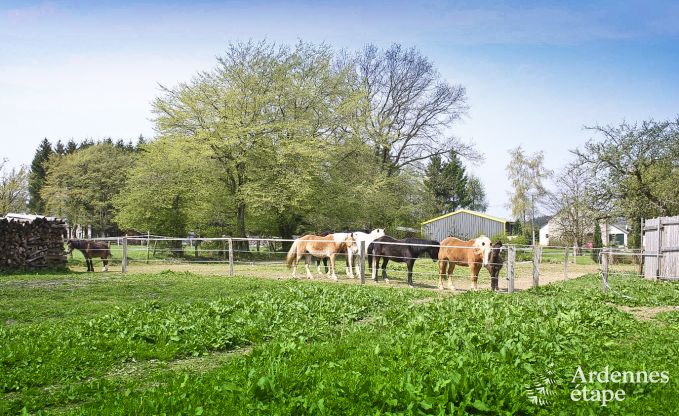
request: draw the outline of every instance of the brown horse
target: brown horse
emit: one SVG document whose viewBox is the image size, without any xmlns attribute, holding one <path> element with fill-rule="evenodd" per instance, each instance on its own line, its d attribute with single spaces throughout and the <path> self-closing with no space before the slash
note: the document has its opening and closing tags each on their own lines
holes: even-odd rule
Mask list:
<svg viewBox="0 0 679 416">
<path fill-rule="evenodd" d="M 499 277 L 499 273 L 503 265 L 504 261 L 501 255 L 502 246 L 502 242 L 498 241 L 493 245 L 489 258 L 489 261 L 486 268 L 490 274 L 491 278 L 491 290 L 498 291 L 499 289 L 498 281 Z"/>
<path fill-rule="evenodd" d="M 79 240 L 68 240 L 67 244 L 68 250 L 67 254 L 71 254 L 74 249 L 80 250 L 83 254 L 86 260 L 87 270 L 89 272 L 94 272 L 94 268 L 92 258 L 94 257 L 98 257 L 102 259 L 103 267 L 103 271 L 108 272 L 108 258 L 112 257 L 108 243 L 99 241 Z"/>
<path fill-rule="evenodd" d="M 449 289 L 455 291 L 452 281 L 452 275 L 456 265 L 469 267 L 473 290 L 478 290 L 478 275 L 481 267 L 488 265 L 491 248 L 491 240 L 485 236 L 481 236 L 477 238 L 469 241 L 461 240 L 453 237 L 449 237 L 443 240 L 441 244 L 438 257 L 439 261 L 439 289 L 444 289 L 443 284 L 443 277 L 447 272 Z"/>
<path fill-rule="evenodd" d="M 292 276 L 296 278 L 296 268 L 301 257 L 305 256 L 305 266 L 308 279 L 313 279 L 309 266 L 311 261 L 311 256 L 318 258 L 330 258 L 331 268 L 332 273 L 331 278 L 337 280 L 335 269 L 335 258 L 338 253 L 343 253 L 356 250 L 356 243 L 352 234 L 346 234 L 343 239 L 337 241 L 332 233 L 326 236 L 308 235 L 301 237 L 294 242 L 287 255 L 286 262 L 288 267 L 293 266 Z M 320 273 L 320 265 L 318 268 Z"/>
</svg>

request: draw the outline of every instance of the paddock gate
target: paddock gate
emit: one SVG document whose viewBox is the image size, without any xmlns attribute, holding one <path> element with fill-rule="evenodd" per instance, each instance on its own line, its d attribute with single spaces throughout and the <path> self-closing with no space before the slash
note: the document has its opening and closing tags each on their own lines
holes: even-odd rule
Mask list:
<svg viewBox="0 0 679 416">
<path fill-rule="evenodd" d="M 661 217 L 645 220 L 643 228 L 643 245 L 644 249 L 643 254 L 643 277 L 648 278 L 667 280 L 679 280 L 679 216 L 673 217 Z"/>
</svg>

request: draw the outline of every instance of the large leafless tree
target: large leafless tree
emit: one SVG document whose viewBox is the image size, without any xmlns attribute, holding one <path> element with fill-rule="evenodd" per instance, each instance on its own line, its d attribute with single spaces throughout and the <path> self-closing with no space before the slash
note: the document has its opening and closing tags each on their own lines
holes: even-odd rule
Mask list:
<svg viewBox="0 0 679 416">
<path fill-rule="evenodd" d="M 446 82 L 430 61 L 414 48 L 406 49 L 396 44 L 383 51 L 372 45 L 368 45 L 357 55 L 355 63 L 358 76 L 366 93 L 367 109 L 364 139 L 373 149 L 384 171 L 391 176 L 406 167 L 422 168 L 421 162 L 427 160 L 434 155 L 444 155 L 452 150 L 464 158 L 478 160 L 481 156 L 472 145 L 463 142 L 451 134 L 450 129 L 468 109 L 465 87 Z"/>
</svg>

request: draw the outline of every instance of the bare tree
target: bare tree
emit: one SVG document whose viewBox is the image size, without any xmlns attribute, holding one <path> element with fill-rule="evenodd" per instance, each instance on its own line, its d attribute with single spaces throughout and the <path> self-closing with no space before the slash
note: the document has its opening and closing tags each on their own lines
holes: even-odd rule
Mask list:
<svg viewBox="0 0 679 416">
<path fill-rule="evenodd" d="M 603 215 L 596 208 L 597 204 L 592 192 L 594 185 L 592 173 L 578 163 L 572 163 L 565 167 L 554 179 L 555 189 L 546 195 L 544 206 L 553 214 L 551 222 L 555 227 L 550 233 L 561 238 L 568 244 L 574 244 L 580 247 L 586 242 L 588 234 L 593 233 L 597 219 Z"/>
<path fill-rule="evenodd" d="M 367 96 L 366 125 L 364 139 L 374 150 L 383 170 L 390 176 L 405 167 L 422 168 L 421 162 L 435 155 L 443 155 L 453 150 L 462 157 L 477 161 L 482 157 L 471 144 L 464 143 L 449 133 L 449 129 L 467 110 L 466 91 L 463 86 L 450 84 L 443 79 L 430 61 L 415 48 L 405 49 L 400 45 L 396 44 L 381 52 L 375 45 L 368 45 L 357 55 L 355 63 L 357 73 Z"/>
<path fill-rule="evenodd" d="M 534 203 L 538 205 L 547 192 L 542 181 L 548 178 L 552 175 L 552 171 L 544 167 L 544 155 L 542 151 L 536 153 L 532 155 L 525 154 L 524 150 L 520 146 L 510 151 L 510 161 L 506 168 L 513 190 L 510 194 L 511 199 L 508 205 L 511 210 L 513 217 L 519 219 L 525 224 L 527 221 L 527 213 L 531 205 L 531 197 L 534 198 Z"/>
</svg>

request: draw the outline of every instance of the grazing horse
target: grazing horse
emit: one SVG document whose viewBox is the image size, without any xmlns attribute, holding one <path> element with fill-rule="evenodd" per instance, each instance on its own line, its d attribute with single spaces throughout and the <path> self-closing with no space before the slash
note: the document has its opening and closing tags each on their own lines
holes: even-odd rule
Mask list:
<svg viewBox="0 0 679 416">
<path fill-rule="evenodd" d="M 369 246 L 375 239 L 385 235 L 384 229 L 375 229 L 368 233 L 358 231 L 349 233 L 334 233 L 336 241 L 341 241 L 345 238 L 347 234 L 351 234 L 356 242 L 356 248 L 347 254 L 347 259 L 346 274 L 352 278 L 354 278 L 360 274 L 360 263 L 353 259 L 354 256 L 360 256 L 359 250 L 361 241 L 365 242 L 365 254 L 367 255 Z M 328 274 L 327 258 L 322 259 L 325 269 L 326 274 Z M 355 275 L 352 271 L 352 262 L 355 266 Z M 317 266 L 320 267 L 320 258 L 317 262 Z M 329 235 L 325 231 L 322 235 Z"/>
<path fill-rule="evenodd" d="M 406 238 L 402 240 L 398 240 L 388 236 L 384 236 L 375 239 L 370 245 L 368 249 L 369 260 L 372 265 L 372 278 L 377 284 L 377 270 L 379 266 L 380 259 L 382 259 L 382 278 L 388 283 L 386 268 L 389 260 L 402 263 L 406 263 L 408 272 L 407 281 L 409 287 L 413 287 L 412 273 L 415 261 L 422 253 L 428 253 L 433 261 L 437 261 L 439 254 L 439 241 L 410 238 Z M 394 243 L 392 244 L 380 244 L 382 243 Z"/>
<path fill-rule="evenodd" d="M 306 235 L 295 240 L 287 255 L 286 262 L 288 267 L 294 264 L 292 274 L 293 278 L 296 277 L 296 268 L 301 257 L 305 256 L 305 266 L 308 279 L 313 279 L 309 266 L 311 262 L 311 256 L 319 258 L 330 258 L 330 265 L 332 273 L 332 279 L 337 280 L 335 269 L 335 258 L 338 253 L 348 252 L 356 249 L 355 241 L 351 234 L 347 234 L 341 241 L 337 241 L 334 235 L 332 234 L 326 236 Z M 320 273 L 320 266 L 318 272 Z"/>
<path fill-rule="evenodd" d="M 489 265 L 489 259 L 491 251 L 491 240 L 487 237 L 483 235 L 475 239 L 468 241 L 461 240 L 454 237 L 448 237 L 441 242 L 441 248 L 438 254 L 439 264 L 439 289 L 443 289 L 443 277 L 446 273 L 447 267 L 448 284 L 450 290 L 455 290 L 452 281 L 452 275 L 456 265 L 469 267 L 473 289 L 478 290 L 478 275 L 481 267 Z"/>
<path fill-rule="evenodd" d="M 103 271 L 108 272 L 108 258 L 112 257 L 108 243 L 99 241 L 79 240 L 68 240 L 67 243 L 68 250 L 67 254 L 71 254 L 74 249 L 80 250 L 83 254 L 86 260 L 87 270 L 89 272 L 94 272 L 94 268 L 92 258 L 94 257 L 98 257 L 102 259 L 103 267 Z"/>
<path fill-rule="evenodd" d="M 491 290 L 495 291 L 499 291 L 498 283 L 499 273 L 503 265 L 504 260 L 501 255 L 502 246 L 502 242 L 498 241 L 492 246 L 491 252 L 489 258 L 489 262 L 486 266 L 486 268 L 490 274 L 491 278 Z"/>
</svg>

